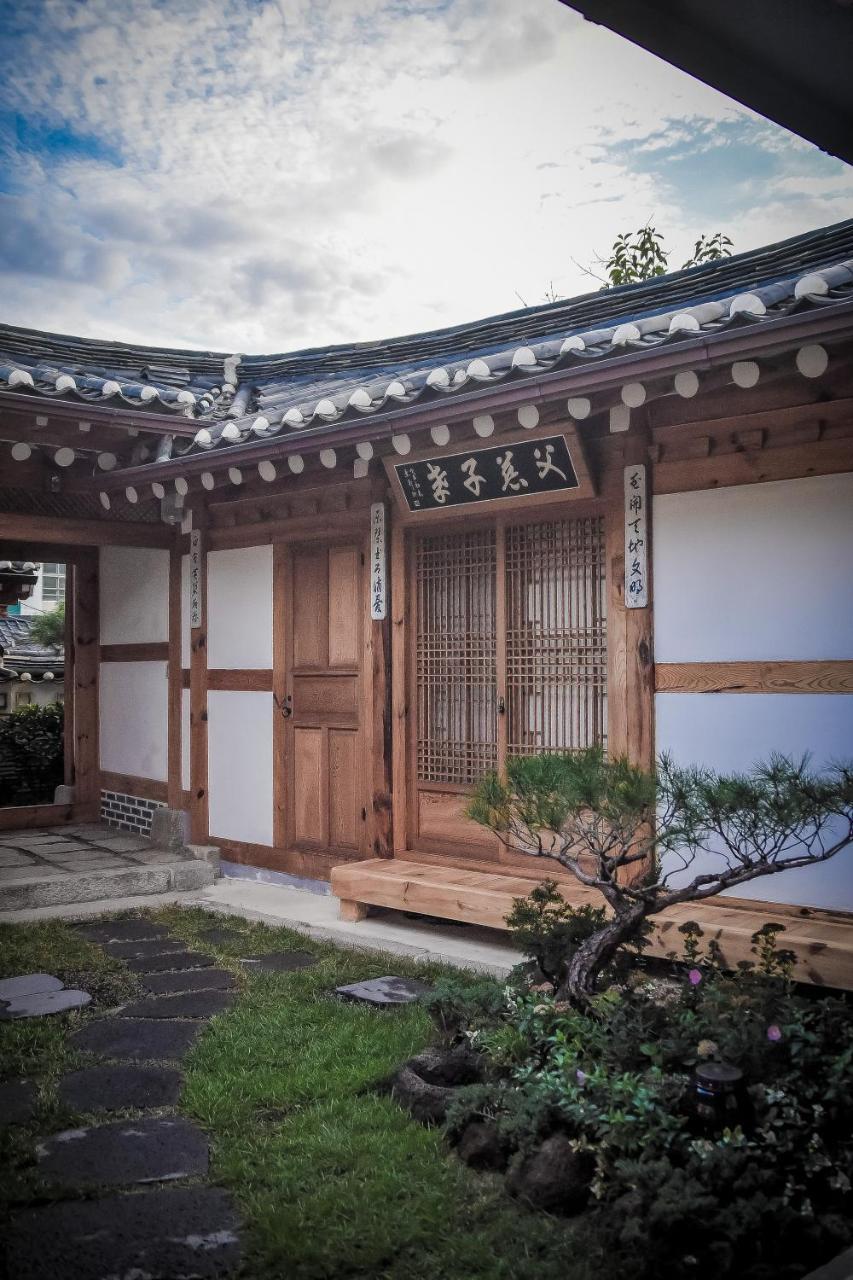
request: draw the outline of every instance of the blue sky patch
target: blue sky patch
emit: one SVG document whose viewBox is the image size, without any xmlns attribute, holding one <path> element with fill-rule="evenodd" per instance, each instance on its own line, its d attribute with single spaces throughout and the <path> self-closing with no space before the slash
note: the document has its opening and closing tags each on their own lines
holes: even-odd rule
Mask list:
<svg viewBox="0 0 853 1280">
<path fill-rule="evenodd" d="M 115 167 L 123 167 L 124 161 L 119 149 L 104 138 L 75 130 L 70 124 L 27 117 L 17 111 L 0 111 L 0 139 L 7 146 L 12 145 L 17 152 L 33 154 L 47 166 L 60 164 L 73 160 L 89 160 Z"/>
</svg>

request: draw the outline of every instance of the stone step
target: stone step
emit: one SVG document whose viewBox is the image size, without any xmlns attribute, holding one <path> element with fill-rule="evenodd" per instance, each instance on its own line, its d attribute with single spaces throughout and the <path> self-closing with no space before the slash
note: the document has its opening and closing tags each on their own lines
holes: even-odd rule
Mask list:
<svg viewBox="0 0 853 1280">
<path fill-rule="evenodd" d="M 199 859 L 182 859 L 176 856 L 174 861 L 107 869 L 32 876 L 22 867 L 20 877 L 4 878 L 0 884 L 0 922 L 4 913 L 80 903 L 89 903 L 129 897 L 196 891 L 213 883 L 216 877 L 216 868 L 206 861 Z"/>
</svg>

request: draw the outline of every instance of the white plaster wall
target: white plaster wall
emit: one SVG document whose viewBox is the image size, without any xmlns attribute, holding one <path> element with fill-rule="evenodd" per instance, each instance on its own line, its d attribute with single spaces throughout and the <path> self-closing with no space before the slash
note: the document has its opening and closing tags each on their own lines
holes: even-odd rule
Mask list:
<svg viewBox="0 0 853 1280">
<path fill-rule="evenodd" d="M 164 781 L 168 778 L 168 687 L 166 662 L 110 662 L 100 664 L 99 717 L 100 766 L 104 770 Z"/>
<path fill-rule="evenodd" d="M 189 790 L 190 784 L 190 691 L 182 688 L 181 701 L 181 773 L 183 790 Z"/>
<path fill-rule="evenodd" d="M 100 553 L 100 643 L 107 644 L 160 642 L 168 640 L 169 553 L 167 549 L 125 547 L 102 547 Z"/>
<path fill-rule="evenodd" d="M 208 666 L 212 668 L 240 668 L 263 669 L 272 668 L 272 619 L 273 613 L 272 546 L 264 546 L 209 552 L 208 559 L 207 639 Z"/>
<path fill-rule="evenodd" d="M 208 766 L 209 828 L 211 836 L 271 846 L 273 842 L 273 698 L 270 692 L 211 691 L 208 695 Z"/>
<path fill-rule="evenodd" d="M 853 473 L 658 496 L 653 501 L 654 589 L 654 641 L 656 662 L 853 659 Z"/>
<path fill-rule="evenodd" d="M 701 764 L 720 772 L 745 771 L 775 750 L 797 758 L 807 751 L 813 754 L 813 764 L 819 768 L 839 758 L 853 758 L 853 696 L 841 694 L 718 694 L 662 693 L 655 696 L 657 751 L 670 753 L 679 765 Z M 823 865 L 766 877 L 733 890 L 734 896 L 853 911 L 853 849 L 848 849 Z M 708 856 L 694 863 L 690 874 L 720 869 L 719 859 Z"/>
<path fill-rule="evenodd" d="M 181 625 L 180 629 L 181 641 L 181 667 L 188 670 L 190 664 L 191 642 L 190 613 L 190 582 L 189 567 L 190 559 L 188 555 L 183 555 L 181 559 Z"/>
</svg>

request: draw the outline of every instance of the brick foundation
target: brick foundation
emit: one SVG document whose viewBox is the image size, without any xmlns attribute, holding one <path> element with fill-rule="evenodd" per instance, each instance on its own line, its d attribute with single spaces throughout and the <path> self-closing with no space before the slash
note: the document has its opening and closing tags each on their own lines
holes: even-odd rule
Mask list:
<svg viewBox="0 0 853 1280">
<path fill-rule="evenodd" d="M 142 798 L 109 791 L 101 791 L 100 815 L 103 822 L 110 826 L 123 831 L 145 836 L 149 836 L 153 814 L 157 809 L 165 807 L 162 803 Z"/>
</svg>

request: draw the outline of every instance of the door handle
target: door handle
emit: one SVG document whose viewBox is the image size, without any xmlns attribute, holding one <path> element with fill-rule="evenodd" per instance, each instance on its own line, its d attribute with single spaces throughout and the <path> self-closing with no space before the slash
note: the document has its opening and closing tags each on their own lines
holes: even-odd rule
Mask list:
<svg viewBox="0 0 853 1280">
<path fill-rule="evenodd" d="M 281 713 L 283 717 L 288 718 L 292 715 L 293 708 L 292 705 L 292 694 L 286 694 L 278 704 Z"/>
<path fill-rule="evenodd" d="M 499 696 L 497 703 L 497 710 L 499 714 L 503 715 L 506 711 L 506 705 L 505 700 L 503 696 Z"/>
</svg>

